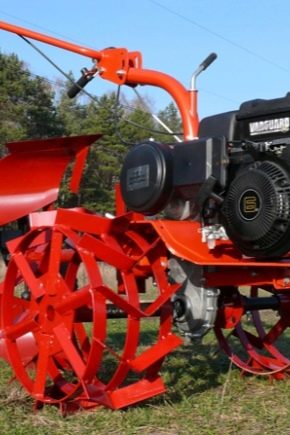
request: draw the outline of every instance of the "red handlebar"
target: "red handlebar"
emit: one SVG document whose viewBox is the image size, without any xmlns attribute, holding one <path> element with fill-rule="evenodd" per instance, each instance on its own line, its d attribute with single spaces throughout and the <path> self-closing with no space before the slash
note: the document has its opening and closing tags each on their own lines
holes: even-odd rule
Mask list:
<svg viewBox="0 0 290 435">
<path fill-rule="evenodd" d="M 140 84 L 156 86 L 163 89 L 169 93 L 176 103 L 181 115 L 183 126 L 185 139 L 191 139 L 198 136 L 197 95 L 197 91 L 187 91 L 183 85 L 171 76 L 158 71 L 142 69 L 142 57 L 140 52 L 129 52 L 124 48 L 115 48 L 98 51 L 49 36 L 4 22 L 0 20 L 0 29 L 30 38 L 69 51 L 88 57 L 92 58 L 96 64 L 93 70 L 104 79 L 120 85 L 125 84 Z"/>
</svg>

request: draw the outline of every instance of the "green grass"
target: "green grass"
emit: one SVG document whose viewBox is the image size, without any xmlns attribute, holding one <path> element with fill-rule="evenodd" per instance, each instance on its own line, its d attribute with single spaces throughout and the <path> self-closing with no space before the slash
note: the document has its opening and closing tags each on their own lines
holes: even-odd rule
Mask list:
<svg viewBox="0 0 290 435">
<path fill-rule="evenodd" d="M 241 377 L 239 370 L 231 366 L 227 357 L 217 350 L 217 345 L 214 335 L 210 332 L 205 338 L 203 344 L 195 343 L 181 347 L 167 358 L 162 370 L 163 377 L 168 388 L 166 393 L 124 410 L 114 411 L 100 407 L 90 411 L 81 412 L 63 417 L 55 406 L 46 406 L 38 412 L 34 412 L 33 403 L 16 381 L 8 383 L 12 374 L 9 367 L 0 360 L 0 435 L 12 434 L 21 435 L 51 435 L 96 434 L 100 435 L 113 434 L 140 435 L 207 434 L 207 435 L 290 434 L 290 380 L 270 382 L 269 378 Z M 106 343 L 119 352 L 125 344 L 122 336 L 125 326 L 125 320 L 111 320 L 111 335 Z M 156 321 L 150 320 L 144 326 L 143 341 L 144 347 L 156 338 Z M 282 347 L 286 354 L 289 347 L 290 333 L 282 341 Z M 264 314 L 266 323 L 274 320 L 273 315 Z M 106 378 L 108 370 L 102 365 L 102 376 Z M 108 269 L 108 281 L 112 280 Z"/>
<path fill-rule="evenodd" d="M 63 418 L 56 407 L 46 406 L 35 414 L 32 401 L 19 386 L 17 382 L 7 383 L 11 375 L 10 370 L 5 363 L 1 362 L 0 405 L 0 434 L 17 434 L 21 435 L 50 434 L 146 434 L 154 435 L 175 434 L 290 434 L 290 386 L 289 381 L 270 382 L 267 378 L 241 377 L 239 371 L 230 365 L 228 360 L 222 353 L 216 353 L 216 342 L 212 333 L 205 338 L 204 344 L 193 344 L 182 347 L 168 358 L 163 368 L 163 375 L 168 388 L 167 393 L 122 411 L 112 411 L 101 407 L 89 412 L 81 412 Z M 147 326 L 146 335 L 150 334 L 155 328 L 154 322 L 150 321 Z M 115 338 L 118 340 L 118 332 Z"/>
</svg>

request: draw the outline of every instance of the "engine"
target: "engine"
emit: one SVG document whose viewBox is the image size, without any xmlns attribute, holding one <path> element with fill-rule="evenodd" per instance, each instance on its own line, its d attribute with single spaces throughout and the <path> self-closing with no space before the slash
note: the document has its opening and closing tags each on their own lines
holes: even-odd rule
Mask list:
<svg viewBox="0 0 290 435">
<path fill-rule="evenodd" d="M 176 144 L 162 144 L 150 141 L 134 146 L 126 156 L 121 173 L 121 188 L 123 197 L 128 209 L 148 215 L 154 215 L 161 212 L 166 218 L 179 220 L 188 219 L 197 219 L 201 221 L 205 238 L 214 232 L 214 236 L 226 235 L 244 255 L 257 258 L 274 258 L 286 254 L 290 249 L 290 93 L 286 97 L 272 100 L 253 100 L 242 104 L 238 110 L 208 117 L 202 120 L 200 124 L 199 139 Z"/>
</svg>

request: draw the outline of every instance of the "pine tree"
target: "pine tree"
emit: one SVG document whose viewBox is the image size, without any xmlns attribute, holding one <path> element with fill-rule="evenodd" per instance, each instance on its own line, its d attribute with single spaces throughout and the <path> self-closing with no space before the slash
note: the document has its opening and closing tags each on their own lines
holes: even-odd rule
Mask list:
<svg viewBox="0 0 290 435">
<path fill-rule="evenodd" d="M 182 133 L 182 124 L 180 116 L 178 111 L 174 103 L 170 102 L 163 110 L 159 111 L 158 116 L 171 130 L 171 131 L 177 135 L 181 133 Z M 158 137 L 160 141 L 170 143 L 175 142 L 175 140 L 172 135 L 169 135 L 163 134 L 158 136 Z"/>
<path fill-rule="evenodd" d="M 57 111 L 58 117 L 63 127 L 64 131 L 64 135 L 70 136 L 71 135 L 77 135 L 82 134 L 84 129 L 83 125 L 87 116 L 87 110 L 86 106 L 79 103 L 79 96 L 72 99 L 67 96 L 67 93 L 72 84 L 70 80 L 61 83 L 62 88 L 57 105 Z M 75 79 L 70 72 L 71 81 Z"/>
<path fill-rule="evenodd" d="M 58 119 L 54 103 L 54 93 L 50 85 L 43 79 L 39 77 L 34 77 L 30 72 L 15 54 L 7 55 L 0 53 L 0 115 L 1 119 L 0 130 L 0 144 L 3 145 L 8 141 L 12 141 L 31 138 L 47 137 L 62 134 L 63 130 L 61 123 Z"/>
<path fill-rule="evenodd" d="M 114 185 L 119 175 L 120 169 L 124 156 L 127 151 L 127 147 L 121 142 L 116 130 L 116 117 L 121 116 L 120 109 L 116 109 L 116 96 L 114 92 L 110 94 L 106 94 L 99 98 L 98 102 L 92 102 L 87 106 L 86 119 L 83 125 L 83 133 L 89 134 L 96 133 L 102 134 L 102 136 L 91 148 L 88 163 L 84 177 L 82 195 L 83 203 L 100 212 L 114 212 Z"/>
<path fill-rule="evenodd" d="M 142 104 L 138 98 L 122 106 L 116 104 L 116 93 L 106 94 L 91 101 L 79 97 L 72 99 L 67 98 L 67 90 L 72 85 L 68 79 L 56 100 L 54 91 L 48 83 L 42 78 L 33 76 L 16 55 L 4 55 L 0 53 L 0 144 L 14 140 L 61 135 L 102 134 L 102 136 L 91 148 L 83 177 L 82 187 L 78 198 L 73 197 L 70 193 L 67 185 L 70 177 L 71 167 L 66 174 L 60 196 L 62 200 L 61 205 L 71 206 L 77 203 L 99 212 L 114 212 L 114 184 L 118 179 L 124 158 L 126 154 L 132 145 L 153 138 L 160 141 L 165 141 L 163 135 L 158 136 L 153 130 L 158 129 L 150 114 L 146 103 Z M 171 104 L 158 114 L 164 122 L 174 131 L 180 131 L 180 119 L 175 105 Z M 168 142 L 172 142 L 172 136 L 167 136 Z M 128 106 L 136 106 L 132 111 Z"/>
</svg>

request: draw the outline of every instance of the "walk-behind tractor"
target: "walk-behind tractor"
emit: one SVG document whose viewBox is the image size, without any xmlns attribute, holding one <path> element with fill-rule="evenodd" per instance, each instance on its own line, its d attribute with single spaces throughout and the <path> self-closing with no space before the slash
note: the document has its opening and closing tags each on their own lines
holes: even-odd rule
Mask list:
<svg viewBox="0 0 290 435">
<path fill-rule="evenodd" d="M 8 154 L 0 162 L 0 222 L 8 240 L 2 246 L 8 269 L 1 286 L 1 355 L 10 364 L 16 378 L 39 405 L 44 403 L 57 404 L 63 409 L 91 408 L 100 404 L 115 409 L 125 407 L 166 391 L 160 373 L 164 358 L 186 340 L 200 339 L 213 328 L 221 348 L 242 372 L 282 379 L 288 374 L 290 361 L 285 354 L 285 343 L 280 347 L 281 338 L 290 323 L 290 96 L 272 100 L 254 100 L 243 103 L 238 110 L 207 117 L 198 123 L 196 77 L 216 58 L 215 54 L 210 55 L 193 74 L 189 91 L 169 75 L 143 68 L 141 54 L 120 47 L 98 51 L 73 44 L 0 21 L 0 28 L 28 39 L 37 40 L 93 59 L 93 68 L 82 70 L 82 75 L 68 93 L 72 98 L 96 75 L 119 85 L 150 85 L 162 88 L 172 96 L 180 113 L 184 135 L 182 142 L 162 143 L 150 140 L 132 146 L 124 160 L 116 197 L 116 216 L 107 217 L 80 207 L 69 209 L 55 207 L 61 180 L 68 165 L 74 161 L 70 186 L 73 191 L 77 191 L 89 146 L 97 141 L 100 135 L 34 140 L 7 144 Z M 9 234 L 12 222 L 18 228 L 19 236 L 12 238 Z M 156 326 L 156 335 L 148 334 L 148 322 Z M 113 272 L 114 279 L 106 277 L 108 271 Z M 111 328 L 112 320 L 120 327 Z"/>
</svg>

